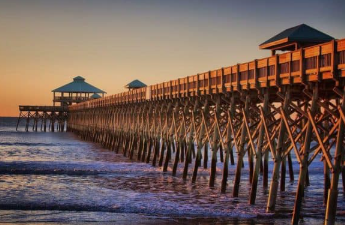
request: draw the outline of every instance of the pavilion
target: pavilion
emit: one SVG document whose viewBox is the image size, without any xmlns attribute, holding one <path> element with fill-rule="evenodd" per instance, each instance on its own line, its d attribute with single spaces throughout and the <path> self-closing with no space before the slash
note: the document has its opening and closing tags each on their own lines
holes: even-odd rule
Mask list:
<svg viewBox="0 0 345 225">
<path fill-rule="evenodd" d="M 129 91 L 133 89 L 136 89 L 148 86 L 142 82 L 141 81 L 136 79 L 137 80 L 134 80 L 126 85 L 125 88 L 127 88 Z"/>
<path fill-rule="evenodd" d="M 71 82 L 56 89 L 52 90 L 53 94 L 53 106 L 57 101 L 62 106 L 72 105 L 74 103 L 78 103 L 92 99 L 103 97 L 106 92 L 86 82 L 84 78 L 80 76 L 78 76 L 73 79 L 73 82 Z"/>
<path fill-rule="evenodd" d="M 297 26 L 289 28 L 283 31 L 276 35 L 259 45 L 259 49 L 267 49 L 271 50 L 273 56 L 275 55 L 277 50 L 284 51 L 294 51 L 306 47 L 321 43 L 328 42 L 334 39 L 334 38 L 316 29 L 305 24 L 302 24 Z"/>
</svg>

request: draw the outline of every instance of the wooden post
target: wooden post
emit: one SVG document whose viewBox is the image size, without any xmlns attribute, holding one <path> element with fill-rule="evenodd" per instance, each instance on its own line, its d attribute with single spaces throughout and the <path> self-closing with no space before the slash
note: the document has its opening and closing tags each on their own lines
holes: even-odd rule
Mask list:
<svg viewBox="0 0 345 225">
<path fill-rule="evenodd" d="M 246 132 L 246 126 L 243 120 L 242 126 L 240 143 L 238 151 L 238 155 L 237 162 L 235 177 L 234 184 L 233 193 L 233 197 L 238 197 L 239 191 L 240 182 L 241 176 L 241 171 L 243 164 L 243 158 L 245 154 L 245 148 L 244 148 L 247 130 Z M 244 113 L 247 114 L 249 109 L 249 105 L 250 99 L 249 95 L 246 95 L 244 110 Z"/>
<path fill-rule="evenodd" d="M 285 191 L 285 187 L 286 175 L 286 157 L 283 157 L 281 163 L 281 175 L 280 179 L 281 177 L 280 182 L 280 191 L 283 191 L 281 192 Z"/>
<path fill-rule="evenodd" d="M 235 111 L 235 106 L 234 95 L 232 95 L 231 100 L 230 108 L 228 114 L 228 120 L 227 129 L 226 127 L 227 132 L 225 154 L 225 160 L 223 166 L 223 172 L 221 186 L 221 193 L 225 193 L 226 191 L 227 182 L 228 176 L 228 170 L 229 164 L 230 150 L 232 150 L 232 146 L 231 142 L 232 140 L 231 136 L 236 134 L 232 134 L 231 132 L 231 128 L 230 123 L 231 122 L 233 117 L 234 117 Z"/>
<path fill-rule="evenodd" d="M 216 102 L 215 111 L 215 115 L 214 127 L 212 145 L 212 150 L 211 169 L 210 174 L 209 185 L 210 187 L 214 187 L 216 173 L 217 155 L 218 148 L 219 144 L 218 143 L 220 138 L 223 138 L 219 136 L 219 129 L 217 125 L 218 123 L 218 119 L 217 119 L 220 113 L 220 98 L 217 98 Z"/>
<path fill-rule="evenodd" d="M 22 112 L 21 110 L 17 121 L 16 128 L 16 132 L 18 129 L 18 127 L 22 116 Z"/>
<path fill-rule="evenodd" d="M 255 166 L 253 174 L 253 179 L 252 179 L 250 195 L 249 202 L 251 204 L 255 204 L 257 189 L 258 178 L 260 171 L 261 164 L 262 158 L 262 149 L 265 132 L 263 123 L 261 123 L 259 134 L 258 138 L 256 155 L 255 162 Z M 268 90 L 265 90 L 264 96 L 263 109 L 264 116 L 267 114 L 268 108 L 269 95 Z"/>
<path fill-rule="evenodd" d="M 169 162 L 171 158 L 171 142 L 169 139 L 167 142 L 167 151 L 165 161 L 164 160 L 163 172 L 167 172 Z"/>
<path fill-rule="evenodd" d="M 180 151 L 182 144 L 180 141 L 178 142 L 177 143 L 177 147 L 175 155 L 175 158 L 173 166 L 172 175 L 175 176 L 176 174 L 178 163 L 180 155 Z"/>
<path fill-rule="evenodd" d="M 269 212 L 274 212 L 276 203 L 276 200 L 279 183 L 279 176 L 280 166 L 282 158 L 281 155 L 284 151 L 283 147 L 285 138 L 286 128 L 283 119 L 281 118 L 280 124 L 280 128 L 278 136 L 278 142 L 275 151 L 274 165 L 271 183 L 269 193 L 268 201 L 266 211 Z M 290 91 L 288 86 L 287 89 L 285 93 L 285 97 L 283 105 L 283 111 L 287 111 L 290 101 Z"/>
<path fill-rule="evenodd" d="M 180 157 L 181 164 L 182 163 L 186 160 L 185 159 L 186 144 L 186 143 L 184 138 L 182 138 L 181 141 Z"/>
<path fill-rule="evenodd" d="M 171 158 L 171 148 L 173 144 L 174 146 L 174 141 L 173 137 L 175 129 L 175 124 L 173 120 L 171 123 L 171 125 L 167 135 L 167 143 L 166 141 L 167 151 L 165 161 L 164 160 L 163 172 L 167 172 L 169 162 Z M 173 114 L 174 112 L 169 113 L 169 115 L 173 117 L 174 118 Z M 167 111 L 170 111 L 170 106 L 169 108 L 168 106 L 169 110 Z M 167 119 L 168 121 L 168 113 L 167 115 Z M 170 118 L 169 119 L 170 121 Z"/>
<path fill-rule="evenodd" d="M 342 161 L 344 154 L 343 146 L 344 134 L 344 121 L 340 121 L 338 132 L 337 136 L 336 143 L 335 155 L 333 165 L 334 169 L 332 171 L 331 185 L 328 194 L 328 199 L 326 208 L 325 219 L 325 224 L 334 224 L 335 222 L 337 204 L 338 192 L 339 175 L 340 175 L 342 165 Z M 341 110 L 344 114 L 345 110 L 345 89 L 344 87 L 341 107 L 338 109 Z"/>
<path fill-rule="evenodd" d="M 203 141 L 205 134 L 206 127 L 206 123 L 204 119 L 204 114 L 208 112 L 209 108 L 208 105 L 208 101 L 206 98 L 204 105 L 204 109 L 200 116 L 201 116 L 201 121 L 200 129 L 198 137 L 197 150 L 194 168 L 192 178 L 192 183 L 195 183 L 197 176 L 199 166 L 201 166 L 201 162 L 202 156 L 201 150 L 203 146 Z M 207 163 L 206 161 L 206 165 L 207 167 Z"/>
<path fill-rule="evenodd" d="M 323 200 L 323 204 L 326 205 L 327 203 L 328 196 L 328 192 L 330 185 L 330 179 L 329 168 L 326 160 L 324 156 L 322 159 L 323 160 L 324 168 L 324 187 Z M 323 122 L 323 126 L 327 131 L 329 128 L 329 121 L 327 120 Z M 325 132 L 323 132 L 323 137 L 324 139 L 327 135 L 327 133 Z M 325 101 L 326 106 L 330 105 L 328 101 Z M 330 145 L 329 144 L 329 142 L 327 140 L 326 146 Z"/>
<path fill-rule="evenodd" d="M 160 151 L 159 164 L 158 164 L 160 168 L 163 164 L 164 154 L 165 153 L 166 143 L 166 139 L 164 135 L 162 138 L 161 148 Z"/>
<path fill-rule="evenodd" d="M 291 154 L 289 151 L 287 158 L 288 156 L 288 162 L 289 172 L 290 182 L 294 181 L 294 175 L 292 161 Z"/>
<path fill-rule="evenodd" d="M 267 188 L 268 186 L 268 169 L 269 153 L 267 149 L 264 154 L 264 160 L 263 175 L 263 188 Z"/>
<path fill-rule="evenodd" d="M 153 146 L 153 139 L 150 135 L 148 142 L 148 145 L 146 146 L 148 146 L 146 159 L 146 163 L 149 163 L 150 161 L 152 148 Z"/>
<path fill-rule="evenodd" d="M 152 162 L 152 166 L 156 166 L 156 162 L 157 156 L 159 152 L 160 146 L 160 137 L 158 134 L 158 136 L 154 138 L 154 154 Z"/>
<path fill-rule="evenodd" d="M 207 140 L 204 145 L 204 149 L 203 160 L 203 165 L 204 169 L 207 169 L 208 165 L 208 146 L 209 144 Z"/>
<path fill-rule="evenodd" d="M 52 112 L 51 115 L 51 132 L 54 132 L 55 128 L 55 112 Z"/>
<path fill-rule="evenodd" d="M 26 124 L 25 131 L 28 132 L 30 120 L 30 111 L 28 111 L 26 122 Z"/>
<path fill-rule="evenodd" d="M 180 131 L 178 135 L 178 137 L 176 133 L 175 135 L 177 139 L 176 142 L 177 147 L 173 167 L 172 175 L 175 176 L 176 174 L 178 163 L 180 159 L 180 154 L 182 150 L 183 152 L 183 140 L 185 127 L 184 126 L 184 121 L 182 120 L 180 120 Z M 178 114 L 180 106 L 176 107 L 176 111 Z M 175 122 L 176 124 L 176 121 Z"/>
<path fill-rule="evenodd" d="M 192 148 L 194 144 L 194 140 L 193 142 L 194 136 L 194 128 L 193 124 L 195 120 L 194 114 L 196 113 L 196 109 L 198 106 L 198 100 L 196 100 L 195 105 L 192 112 L 190 116 L 190 130 L 188 136 L 187 148 L 185 164 L 184 165 L 183 175 L 183 179 L 186 180 L 188 173 L 188 166 L 191 161 Z M 188 110 L 185 110 L 185 113 L 187 113 Z"/>
<path fill-rule="evenodd" d="M 302 199 L 304 195 L 304 190 L 306 182 L 306 177 L 307 173 L 309 156 L 310 146 L 312 138 L 313 128 L 311 123 L 308 123 L 307 129 L 306 131 L 301 159 L 299 177 L 294 207 L 292 221 L 293 224 L 298 224 L 301 210 L 302 203 Z M 317 105 L 318 93 L 318 83 L 316 83 L 313 88 L 313 94 L 310 111 L 313 116 L 316 110 Z"/>
<path fill-rule="evenodd" d="M 143 147 L 142 155 L 141 158 L 142 156 L 141 161 L 144 162 L 145 160 L 146 153 L 147 151 L 148 143 L 148 139 L 147 134 L 144 136 Z"/>
</svg>

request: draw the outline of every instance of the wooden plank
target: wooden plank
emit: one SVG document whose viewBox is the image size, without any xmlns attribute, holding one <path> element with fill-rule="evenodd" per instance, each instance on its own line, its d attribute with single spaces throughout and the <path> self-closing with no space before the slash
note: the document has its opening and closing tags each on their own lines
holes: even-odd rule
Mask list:
<svg viewBox="0 0 345 225">
<path fill-rule="evenodd" d="M 220 93 L 224 92 L 223 91 L 225 79 L 224 76 L 224 72 L 223 67 L 222 69 L 218 69 L 217 72 L 217 79 L 216 77 L 217 81 L 216 79 L 217 89 L 218 87 L 217 91 Z"/>
<path fill-rule="evenodd" d="M 295 51 L 293 52 L 292 53 L 292 60 L 290 61 L 294 61 L 302 59 L 301 58 L 301 52 L 299 51 Z"/>
<path fill-rule="evenodd" d="M 224 75 L 232 74 L 231 73 L 231 67 L 225 67 L 224 70 Z"/>
<path fill-rule="evenodd" d="M 345 51 L 345 39 L 341 39 L 343 40 L 338 40 L 337 43 L 337 50 L 338 52 L 343 51 Z"/>
<path fill-rule="evenodd" d="M 316 74 L 318 72 L 316 68 L 314 69 L 309 69 L 305 70 L 305 74 Z"/>
<path fill-rule="evenodd" d="M 273 56 L 269 58 L 268 59 L 268 65 L 270 66 L 271 65 L 275 65 L 276 63 L 276 58 L 277 57 Z"/>
<path fill-rule="evenodd" d="M 290 53 L 286 53 L 279 55 L 279 63 L 281 64 L 287 62 L 291 60 L 291 56 Z"/>
<path fill-rule="evenodd" d="M 264 49 L 280 44 L 288 42 L 288 38 L 284 38 L 273 42 L 270 42 L 266 44 L 258 46 L 261 48 L 259 49 Z"/>
<path fill-rule="evenodd" d="M 257 62 L 257 67 L 260 68 L 267 67 L 268 63 L 268 58 L 264 58 L 266 59 L 259 59 Z"/>
<path fill-rule="evenodd" d="M 245 64 L 240 64 L 239 67 L 239 71 L 241 72 L 249 70 L 248 69 L 248 63 L 243 63 Z"/>
<path fill-rule="evenodd" d="M 304 49 L 304 58 L 308 58 L 313 57 L 319 55 L 319 47 L 317 46 L 313 47 Z"/>
<path fill-rule="evenodd" d="M 332 44 L 330 43 L 326 43 L 328 44 L 321 45 L 321 53 L 322 55 L 331 53 L 332 51 Z"/>
<path fill-rule="evenodd" d="M 322 67 L 320 68 L 320 72 L 325 72 L 333 70 L 332 69 L 332 67 L 330 66 L 325 66 L 327 67 Z"/>
<path fill-rule="evenodd" d="M 237 73 L 237 65 L 235 65 L 231 67 L 232 73 Z"/>
<path fill-rule="evenodd" d="M 255 60 L 251 62 L 249 62 L 248 69 L 249 70 L 254 70 L 255 68 Z"/>
</svg>

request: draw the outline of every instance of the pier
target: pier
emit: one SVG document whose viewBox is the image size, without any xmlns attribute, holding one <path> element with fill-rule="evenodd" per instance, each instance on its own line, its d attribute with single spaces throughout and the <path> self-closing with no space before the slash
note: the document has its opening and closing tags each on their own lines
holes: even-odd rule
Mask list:
<svg viewBox="0 0 345 225">
<path fill-rule="evenodd" d="M 306 25 L 301 25 L 286 30 L 260 45 L 261 49 L 270 49 L 272 56 L 213 70 L 145 87 L 132 89 L 125 92 L 69 106 L 68 121 L 68 131 L 74 132 L 83 139 L 101 143 L 104 147 L 124 155 L 131 159 L 161 167 L 163 172 L 168 172 L 191 182 L 196 182 L 199 167 L 210 167 L 209 186 L 214 187 L 216 180 L 216 163 L 219 158 L 223 164 L 220 192 L 224 193 L 231 189 L 233 198 L 239 196 L 244 157 L 248 157 L 248 164 L 251 189 L 248 195 L 248 204 L 255 204 L 257 188 L 259 184 L 259 177 L 262 172 L 262 185 L 269 190 L 266 211 L 274 213 L 278 191 L 285 191 L 285 180 L 298 180 L 291 224 L 298 224 L 302 207 L 305 188 L 310 185 L 308 169 L 318 155 L 322 155 L 324 179 L 324 198 L 320 205 L 325 204 L 325 224 L 335 224 L 340 178 L 341 174 L 343 193 L 345 189 L 344 145 L 345 105 L 345 39 L 337 40 Z M 294 177 L 292 160 L 297 160 L 299 167 L 299 177 Z M 236 165 L 235 177 L 229 177 L 229 164 Z M 268 160 L 274 161 L 273 173 L 268 175 Z M 177 174 L 178 164 L 183 164 L 183 174 Z M 226 183 L 230 178 L 234 181 L 232 188 Z M 277 51 L 287 51 L 280 54 Z"/>
</svg>

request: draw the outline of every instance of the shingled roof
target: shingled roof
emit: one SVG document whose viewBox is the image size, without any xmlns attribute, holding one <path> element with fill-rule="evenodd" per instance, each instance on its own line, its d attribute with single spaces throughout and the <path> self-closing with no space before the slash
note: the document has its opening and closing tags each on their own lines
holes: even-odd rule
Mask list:
<svg viewBox="0 0 345 225">
<path fill-rule="evenodd" d="M 83 93 L 106 93 L 106 92 L 98 88 L 97 88 L 90 84 L 86 82 L 84 78 L 80 76 L 78 76 L 73 79 L 73 82 L 71 82 L 67 84 L 56 89 L 52 90 L 52 92 L 64 92 Z"/>
<path fill-rule="evenodd" d="M 146 87 L 147 85 L 140 81 L 136 79 L 137 80 L 134 80 L 126 85 L 125 88 L 132 89 Z"/>
<path fill-rule="evenodd" d="M 285 30 L 271 38 L 261 44 L 260 43 L 260 48 L 263 49 L 269 49 L 275 46 L 291 42 L 308 43 L 318 43 L 327 42 L 333 40 L 334 38 L 320 31 L 305 24 L 301 24 L 301 25 L 296 26 Z"/>
</svg>

